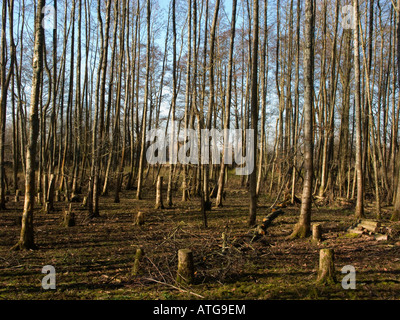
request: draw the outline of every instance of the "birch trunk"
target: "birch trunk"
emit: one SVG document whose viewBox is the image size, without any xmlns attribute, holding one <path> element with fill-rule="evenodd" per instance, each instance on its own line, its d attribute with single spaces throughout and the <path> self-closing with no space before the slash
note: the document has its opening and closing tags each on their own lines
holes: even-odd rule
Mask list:
<svg viewBox="0 0 400 320">
<path fill-rule="evenodd" d="M 44 29 L 41 25 L 42 19 L 42 10 L 45 4 L 45 0 L 39 0 L 37 8 L 35 26 L 35 40 L 34 45 L 33 68 L 32 86 L 29 124 L 30 122 L 29 137 L 26 158 L 25 196 L 24 211 L 23 211 L 21 232 L 19 241 L 14 247 L 15 250 L 32 249 L 36 249 L 37 247 L 34 240 L 33 218 L 35 199 L 35 171 L 36 173 L 35 159 L 37 150 L 37 142 L 39 131 L 39 120 L 38 116 L 39 102 L 39 98 L 43 68 Z"/>
</svg>

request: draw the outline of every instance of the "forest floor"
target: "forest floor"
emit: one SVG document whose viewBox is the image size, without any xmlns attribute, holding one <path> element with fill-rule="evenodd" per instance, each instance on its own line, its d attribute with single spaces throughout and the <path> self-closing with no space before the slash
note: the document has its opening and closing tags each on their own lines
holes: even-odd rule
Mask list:
<svg viewBox="0 0 400 320">
<path fill-rule="evenodd" d="M 73 204 L 77 226 L 65 229 L 61 224 L 65 203 L 56 203 L 54 213 L 44 214 L 37 210 L 34 217 L 35 238 L 39 251 L 15 252 L 9 250 L 18 240 L 20 229 L 15 219 L 22 214 L 23 200 L 17 203 L 9 202 L 7 210 L 0 213 L 0 299 L 92 299 L 128 299 L 157 300 L 180 299 L 237 300 L 258 299 L 400 299 L 400 239 L 378 241 L 368 236 L 350 236 L 345 230 L 354 222 L 354 209 L 349 208 L 313 206 L 312 222 L 322 223 L 324 240 L 316 245 L 308 239 L 286 240 L 298 219 L 299 207 L 293 206 L 284 209 L 285 214 L 276 219 L 263 240 L 251 243 L 242 241 L 243 237 L 249 230 L 247 223 L 249 197 L 245 189 L 229 184 L 224 208 L 214 208 L 208 214 L 208 228 L 204 229 L 199 199 L 194 198 L 184 204 L 176 197 L 174 207 L 161 210 L 154 210 L 154 189 L 146 189 L 144 201 L 136 201 L 134 191 L 123 191 L 120 204 L 114 204 L 112 195 L 101 198 L 101 217 L 91 220 L 86 219 L 87 210 L 79 203 Z M 178 249 L 189 248 L 193 251 L 195 270 L 195 284 L 183 287 L 175 282 Z M 335 263 L 337 283 L 330 285 L 316 285 L 320 248 L 333 248 L 335 253 Z M 53 265 L 56 270 L 56 290 L 44 290 L 40 284 L 44 276 L 41 272 L 44 265 Z M 343 290 L 341 283 L 344 276 L 340 271 L 347 264 L 356 268 L 356 290 Z M 141 264 L 141 274 L 132 277 L 131 272 L 136 250 L 139 246 L 144 249 L 145 255 Z M 261 196 L 259 200 L 258 219 L 259 223 L 270 212 L 269 208 L 274 201 Z M 132 224 L 138 211 L 145 212 L 146 223 L 140 227 Z M 383 208 L 384 222 L 388 222 L 392 208 Z M 227 249 L 222 253 L 222 232 L 227 235 Z M 374 218 L 372 205 L 366 208 L 368 218 Z"/>
</svg>

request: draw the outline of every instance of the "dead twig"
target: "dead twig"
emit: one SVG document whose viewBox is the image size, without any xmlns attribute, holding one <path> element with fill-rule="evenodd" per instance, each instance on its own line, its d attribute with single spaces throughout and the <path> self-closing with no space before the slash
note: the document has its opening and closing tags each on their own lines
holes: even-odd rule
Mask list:
<svg viewBox="0 0 400 320">
<path fill-rule="evenodd" d="M 177 287 L 173 285 L 169 284 L 165 282 L 160 281 L 150 278 L 145 278 L 145 280 L 146 280 L 160 284 L 170 287 L 177 290 L 181 292 L 184 292 L 195 296 L 202 299 L 206 299 L 204 297 L 200 295 L 185 289 Z"/>
<path fill-rule="evenodd" d="M 164 280 L 165 282 L 165 279 L 162 273 L 152 260 L 148 257 L 145 256 L 145 259 L 146 257 L 149 262 L 150 260 L 150 262 L 156 269 L 160 275 Z"/>
</svg>

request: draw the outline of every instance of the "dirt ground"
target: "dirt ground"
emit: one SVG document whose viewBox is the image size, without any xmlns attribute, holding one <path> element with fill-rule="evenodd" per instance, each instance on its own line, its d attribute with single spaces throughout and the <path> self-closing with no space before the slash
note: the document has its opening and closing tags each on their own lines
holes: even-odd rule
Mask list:
<svg viewBox="0 0 400 320">
<path fill-rule="evenodd" d="M 17 242 L 20 230 L 16 219 L 22 214 L 23 201 L 16 203 L 9 201 L 7 211 L 0 212 L 0 299 L 64 299 L 119 299 L 165 300 L 194 299 L 223 300 L 272 299 L 400 299 L 400 239 L 378 241 L 368 236 L 351 236 L 345 231 L 353 222 L 354 210 L 350 208 L 313 206 L 312 222 L 322 223 L 324 240 L 316 245 L 308 239 L 286 240 L 298 218 L 299 207 L 289 207 L 284 209 L 285 214 L 274 221 L 266 236 L 260 241 L 249 243 L 244 236 L 248 233 L 247 220 L 249 198 L 246 190 L 237 186 L 229 186 L 224 208 L 214 208 L 208 214 L 209 228 L 204 229 L 199 199 L 194 198 L 183 204 L 178 197 L 174 199 L 174 207 L 161 210 L 154 210 L 154 189 L 146 189 L 144 201 L 136 201 L 134 191 L 124 191 L 121 195 L 121 203 L 114 205 L 112 196 L 101 198 L 101 217 L 93 220 L 86 219 L 87 212 L 80 203 L 73 204 L 77 225 L 68 229 L 61 225 L 63 211 L 68 205 L 64 202 L 56 203 L 55 211 L 50 214 L 42 214 L 39 207 L 35 214 L 35 240 L 40 250 L 25 252 L 13 252 L 9 249 Z M 316 285 L 319 251 L 323 248 L 334 248 L 337 283 L 330 285 Z M 193 251 L 195 270 L 195 284 L 187 287 L 176 284 L 177 255 L 178 249 L 188 248 Z M 44 290 L 40 284 L 44 276 L 41 272 L 44 265 L 53 265 L 56 270 L 56 290 Z M 356 290 L 343 290 L 341 283 L 344 276 L 340 271 L 347 264 L 356 268 Z M 141 273 L 132 277 L 131 272 L 137 247 L 142 247 L 145 254 L 140 266 Z M 269 212 L 273 200 L 260 196 L 258 214 L 259 223 Z M 135 226 L 133 222 L 138 211 L 144 212 L 146 221 L 142 227 Z M 392 208 L 383 208 L 384 223 L 388 223 Z M 227 250 L 222 251 L 222 233 L 227 234 Z M 373 218 L 372 204 L 366 208 L 367 216 Z M 400 224 L 391 224 L 397 229 Z"/>
</svg>

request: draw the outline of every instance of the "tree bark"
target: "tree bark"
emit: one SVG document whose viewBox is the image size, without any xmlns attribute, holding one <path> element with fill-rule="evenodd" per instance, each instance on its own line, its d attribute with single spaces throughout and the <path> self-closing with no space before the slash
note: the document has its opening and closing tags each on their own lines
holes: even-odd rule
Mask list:
<svg viewBox="0 0 400 320">
<path fill-rule="evenodd" d="M 164 209 L 162 192 L 163 186 L 163 177 L 159 175 L 156 188 L 156 202 L 155 209 Z"/>
<path fill-rule="evenodd" d="M 313 0 L 306 0 L 305 7 L 305 20 L 306 18 L 305 35 L 304 62 L 304 80 L 305 82 L 303 114 L 304 112 L 304 167 L 305 171 L 301 209 L 300 214 L 299 221 L 296 225 L 291 237 L 292 238 L 298 237 L 303 238 L 308 236 L 310 232 L 311 224 L 312 187 L 313 183 L 313 152 L 314 148 L 313 127 L 313 103 L 314 67 L 314 11 Z"/>
<path fill-rule="evenodd" d="M 237 0 L 233 0 L 232 5 L 232 12 L 231 33 L 230 46 L 228 68 L 228 77 L 226 91 L 226 96 L 224 128 L 224 149 L 222 162 L 221 164 L 218 182 L 218 191 L 216 201 L 216 206 L 222 207 L 223 190 L 224 190 L 225 177 L 226 165 L 225 167 L 226 158 L 228 157 L 227 153 L 229 145 L 229 138 L 228 131 L 230 127 L 230 117 L 231 109 L 232 89 L 233 67 L 234 42 L 235 40 L 236 22 L 236 12 Z"/>
<path fill-rule="evenodd" d="M 12 36 L 10 45 L 11 55 L 10 69 L 7 75 L 6 60 L 6 54 L 7 46 L 6 41 L 7 5 L 7 1 L 3 1 L 2 10 L 2 25 L 0 45 L 0 52 L 1 56 L 0 61 L 0 84 L 1 88 L 0 95 L 0 210 L 6 209 L 6 202 L 5 195 L 6 191 L 5 184 L 6 175 L 5 170 L 5 134 L 6 128 L 7 106 L 7 93 L 14 68 L 15 47 Z M 13 17 L 13 5 L 10 7 L 11 11 L 9 12 L 10 18 L 10 34 L 12 31 L 13 25 L 12 21 Z"/>
<path fill-rule="evenodd" d="M 146 124 L 147 114 L 149 95 L 149 87 L 150 65 L 150 57 L 151 55 L 150 50 L 151 36 L 150 32 L 151 28 L 151 5 L 150 0 L 147 0 L 147 49 L 146 76 L 145 93 L 144 100 L 144 104 L 142 120 L 142 129 L 141 146 L 138 173 L 137 191 L 136 196 L 137 200 L 142 200 L 143 171 L 145 159 L 146 134 Z"/>
<path fill-rule="evenodd" d="M 320 249 L 320 254 L 319 269 L 317 281 L 318 284 L 332 284 L 336 282 L 335 272 L 334 261 L 334 253 L 333 249 L 322 249 L 321 251 Z"/>
<path fill-rule="evenodd" d="M 30 249 L 37 249 L 34 239 L 33 218 L 35 199 L 35 180 L 36 164 L 35 162 L 37 142 L 39 131 L 39 120 L 38 116 L 39 98 L 43 68 L 44 29 L 41 25 L 42 19 L 42 10 L 45 4 L 45 0 L 39 0 L 37 8 L 35 26 L 35 37 L 33 63 L 32 91 L 31 96 L 30 115 L 29 124 L 30 122 L 29 137 L 26 159 L 25 195 L 24 211 L 22 218 L 22 227 L 19 241 L 14 247 L 15 250 Z"/>
<path fill-rule="evenodd" d="M 353 30 L 354 44 L 354 58 L 355 80 L 355 106 L 356 128 L 356 161 L 357 183 L 357 198 L 355 216 L 357 218 L 364 218 L 364 176 L 362 162 L 363 151 L 362 140 L 361 98 L 360 71 L 359 44 L 359 5 L 358 0 L 353 0 L 354 13 L 355 29 Z"/>
<path fill-rule="evenodd" d="M 253 51 L 252 56 L 253 56 L 251 68 L 252 68 L 251 73 L 251 128 L 254 132 L 254 142 L 252 146 L 252 156 L 250 161 L 252 161 L 254 165 L 253 171 L 250 174 L 249 180 L 250 184 L 250 197 L 249 220 L 249 226 L 253 226 L 256 224 L 257 202 L 257 164 L 258 138 L 257 140 L 258 132 L 258 118 L 259 114 L 258 103 L 259 98 L 258 85 L 258 65 L 259 21 L 259 0 L 254 0 L 253 9 L 253 21 L 254 25 L 253 30 L 253 43 L 252 47 Z"/>
<path fill-rule="evenodd" d="M 210 130 L 212 123 L 212 115 L 214 111 L 215 105 L 215 87 L 214 89 L 215 81 L 214 77 L 215 63 L 215 45 L 216 33 L 220 4 L 220 0 L 217 0 L 215 6 L 213 21 L 211 30 L 210 45 L 210 76 L 209 74 L 210 82 L 209 104 L 208 108 L 206 124 L 206 129 Z M 203 182 L 204 205 L 207 209 L 211 207 L 210 195 L 209 184 L 209 177 L 210 173 L 208 164 L 203 167 Z"/>
<path fill-rule="evenodd" d="M 176 28 L 176 0 L 172 0 L 172 17 L 173 39 L 173 65 L 172 69 L 173 79 L 173 93 L 171 105 L 171 126 L 170 147 L 170 156 L 169 175 L 167 191 L 167 204 L 170 208 L 173 204 L 172 195 L 172 191 L 173 175 L 175 164 L 175 159 L 173 159 L 176 152 L 175 139 L 175 132 L 176 128 L 175 119 L 176 108 L 177 86 L 177 75 L 176 46 L 177 35 Z"/>
<path fill-rule="evenodd" d="M 397 63 L 398 73 L 397 77 L 399 86 L 400 88 L 400 1 L 398 0 L 397 3 L 398 7 L 397 8 Z M 394 211 L 391 218 L 392 221 L 399 221 L 400 219 L 400 165 L 398 169 L 397 190 L 395 199 L 394 210 Z"/>
<path fill-rule="evenodd" d="M 177 277 L 176 281 L 181 284 L 192 284 L 194 281 L 194 271 L 193 254 L 191 250 L 187 249 L 183 249 L 178 251 L 178 266 Z"/>
</svg>

